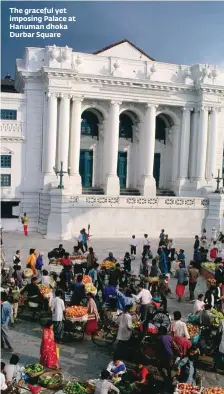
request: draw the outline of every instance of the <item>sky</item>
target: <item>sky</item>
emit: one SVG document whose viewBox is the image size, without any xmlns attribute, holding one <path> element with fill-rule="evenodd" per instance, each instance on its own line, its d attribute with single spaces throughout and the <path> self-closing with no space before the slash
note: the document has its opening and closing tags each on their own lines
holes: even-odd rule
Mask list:
<svg viewBox="0 0 224 394">
<path fill-rule="evenodd" d="M 43 47 L 49 45 L 67 46 L 72 47 L 74 51 L 91 53 L 123 39 L 127 39 L 143 50 L 150 56 L 158 61 L 170 63 L 187 64 L 203 63 L 208 64 L 216 64 L 224 67 L 224 2 L 168 2 L 121 2 L 100 2 L 90 1 L 72 2 L 60 1 L 55 2 L 47 1 L 15 1 L 2 1 L 1 6 L 2 41 L 1 50 L 1 73 L 3 78 L 8 71 L 13 79 L 15 72 L 15 59 L 23 57 L 25 47 L 32 46 Z M 50 39 L 32 38 L 9 38 L 9 7 L 24 8 L 41 8 L 48 7 L 67 8 L 67 16 L 76 16 L 76 22 L 69 24 L 69 29 L 63 33 L 63 37 Z"/>
</svg>

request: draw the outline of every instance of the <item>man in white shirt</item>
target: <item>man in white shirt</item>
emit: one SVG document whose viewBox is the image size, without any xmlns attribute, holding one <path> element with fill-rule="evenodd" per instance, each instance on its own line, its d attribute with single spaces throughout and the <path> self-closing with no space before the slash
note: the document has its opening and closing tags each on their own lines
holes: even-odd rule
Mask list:
<svg viewBox="0 0 224 394">
<path fill-rule="evenodd" d="M 1 362 L 1 366 L 0 381 L 0 388 L 2 393 L 4 393 L 5 389 L 6 391 L 8 387 L 7 388 L 5 376 L 3 372 L 5 367 L 5 363 L 3 362 Z"/>
<path fill-rule="evenodd" d="M 217 239 L 217 232 L 216 228 L 213 227 L 212 230 L 212 239 L 213 241 Z"/>
<path fill-rule="evenodd" d="M 143 243 L 143 252 L 146 247 L 148 248 L 150 246 L 150 242 L 148 236 L 148 234 L 144 234 Z"/>
<path fill-rule="evenodd" d="M 205 303 L 204 302 L 204 298 L 203 294 L 199 294 L 198 297 L 199 298 L 195 301 L 193 309 L 193 314 L 196 314 L 202 311 L 204 308 Z"/>
<path fill-rule="evenodd" d="M 64 302 L 62 299 L 62 292 L 59 290 L 57 290 L 55 294 L 57 296 L 53 299 L 53 303 L 52 320 L 54 325 L 54 329 L 55 339 L 59 341 L 60 342 L 62 342 L 64 330 L 63 318 L 64 316 L 65 307 Z"/>
<path fill-rule="evenodd" d="M 116 354 L 116 359 L 120 359 L 124 358 L 128 351 L 128 346 L 130 338 L 131 338 L 133 326 L 132 325 L 132 318 L 129 312 L 130 308 L 130 306 L 126 306 L 124 309 L 123 313 L 119 316 L 118 320 L 119 324 L 117 337 L 118 343 Z"/>
<path fill-rule="evenodd" d="M 148 314 L 150 310 L 152 298 L 152 296 L 149 290 L 148 289 L 144 289 L 142 285 L 140 284 L 138 287 L 139 291 L 138 295 L 135 297 L 138 302 L 139 302 L 141 307 L 140 309 L 141 317 L 141 321 L 144 322 L 147 320 Z"/>
<path fill-rule="evenodd" d="M 180 337 L 186 337 L 184 338 L 190 339 L 189 332 L 188 334 L 187 326 L 185 322 L 181 321 L 181 312 L 179 311 L 175 311 L 174 314 L 174 321 L 171 322 L 171 333 L 173 336 Z"/>
<path fill-rule="evenodd" d="M 96 386 L 95 389 L 94 394 L 107 394 L 112 391 L 113 391 L 119 394 L 120 393 L 119 389 L 115 386 L 109 381 L 111 378 L 110 374 L 107 370 L 103 370 L 101 373 L 101 379 L 96 382 Z"/>
<path fill-rule="evenodd" d="M 136 255 L 137 241 L 134 234 L 133 236 L 132 234 L 132 237 L 130 243 L 131 250 L 130 254 L 135 258 Z"/>
</svg>

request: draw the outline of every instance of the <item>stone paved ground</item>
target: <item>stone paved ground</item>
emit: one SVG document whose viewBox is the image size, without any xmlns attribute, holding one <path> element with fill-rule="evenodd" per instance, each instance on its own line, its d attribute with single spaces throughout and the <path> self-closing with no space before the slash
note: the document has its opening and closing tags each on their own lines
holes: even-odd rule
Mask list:
<svg viewBox="0 0 224 394">
<path fill-rule="evenodd" d="M 90 341 L 85 339 L 83 342 L 73 342 L 66 345 L 60 345 L 60 361 L 66 374 L 78 377 L 82 379 L 97 377 L 101 369 L 105 367 L 111 358 L 111 350 L 98 348 Z M 37 323 L 18 321 L 15 327 L 11 328 L 11 334 L 13 346 L 16 352 L 20 354 L 22 363 L 33 363 L 38 362 L 40 345 L 41 329 Z M 60 243 L 41 238 L 39 234 L 31 234 L 25 238 L 23 234 L 18 232 L 14 233 L 3 233 L 4 248 L 5 249 L 7 265 L 11 264 L 12 257 L 16 249 L 21 249 L 24 265 L 29 249 L 34 247 L 39 251 L 45 252 L 45 264 L 47 267 L 47 252 Z M 91 243 L 100 260 L 107 256 L 109 251 L 114 252 L 115 257 L 122 258 L 128 249 L 129 239 L 95 239 L 92 236 Z M 192 311 L 192 305 L 188 300 L 189 295 L 187 292 L 183 303 L 178 303 L 175 296 L 175 287 L 176 281 L 172 279 L 171 284 L 172 295 L 168 301 L 168 308 L 171 313 L 179 308 L 185 317 Z M 203 378 L 203 385 L 207 387 L 217 385 L 224 387 L 224 376 L 207 372 L 211 364 L 205 364 L 202 372 Z M 181 247 L 186 251 L 187 260 L 191 259 L 192 255 L 192 248 L 193 240 L 185 239 L 175 239 L 177 249 Z M 139 267 L 142 244 L 142 240 L 140 240 L 138 254 L 136 259 L 133 263 L 133 269 L 137 272 Z M 205 291 L 205 285 L 204 281 L 201 277 L 196 289 L 196 294 Z M 64 240 L 63 244 L 66 250 L 72 252 L 73 242 Z M 156 252 L 157 240 L 152 240 L 152 251 Z M 2 359 L 9 359 L 9 354 L 2 353 Z"/>
</svg>

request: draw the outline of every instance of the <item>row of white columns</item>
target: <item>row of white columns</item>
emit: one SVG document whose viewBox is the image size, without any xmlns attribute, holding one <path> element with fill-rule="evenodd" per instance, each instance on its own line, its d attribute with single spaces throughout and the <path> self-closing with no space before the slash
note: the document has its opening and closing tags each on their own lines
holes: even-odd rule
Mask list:
<svg viewBox="0 0 224 394">
<path fill-rule="evenodd" d="M 216 174 L 216 160 L 217 138 L 217 116 L 219 109 L 214 107 L 210 108 L 202 107 L 194 110 L 187 108 L 183 108 L 182 112 L 182 116 L 180 140 L 179 172 L 179 180 L 181 181 L 189 178 L 196 181 L 202 181 L 206 179 L 211 180 Z"/>
<path fill-rule="evenodd" d="M 184 181 L 189 178 L 202 182 L 205 177 L 210 179 L 215 175 L 216 163 L 217 127 L 217 108 L 210 109 L 202 107 L 194 112 L 189 108 L 183 108 L 182 113 L 181 131 L 178 126 L 174 126 L 172 130 L 173 134 L 173 156 L 172 181 Z M 70 164 L 70 172 L 73 177 L 73 183 L 77 186 L 74 192 L 81 193 L 81 180 L 79 172 L 81 127 L 82 99 L 68 95 L 60 95 L 59 116 L 58 115 L 58 95 L 51 93 L 48 96 L 48 126 L 46 131 L 45 164 L 44 172 L 47 174 L 52 174 L 54 165 L 60 166 L 60 162 L 64 162 L 64 169 Z M 156 119 L 156 105 L 146 104 L 145 115 L 143 121 L 140 125 L 141 130 L 140 135 L 139 151 L 140 183 L 141 194 L 146 196 L 152 196 L 156 194 L 156 188 L 153 174 L 155 143 Z M 118 148 L 119 144 L 119 118 L 121 101 L 111 101 L 108 119 L 104 121 L 104 145 L 103 156 L 105 183 L 105 193 L 108 195 L 119 195 L 120 189 L 117 173 Z M 59 128 L 57 132 L 57 124 L 59 124 Z"/>
</svg>

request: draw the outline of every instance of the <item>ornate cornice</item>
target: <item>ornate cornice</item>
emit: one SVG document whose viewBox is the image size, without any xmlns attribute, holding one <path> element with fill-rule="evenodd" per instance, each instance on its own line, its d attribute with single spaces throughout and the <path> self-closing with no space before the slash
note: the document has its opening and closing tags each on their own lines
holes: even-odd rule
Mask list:
<svg viewBox="0 0 224 394">
<path fill-rule="evenodd" d="M 1 141 L 6 142 L 23 142 L 25 141 L 25 137 L 8 136 L 1 136 L 0 139 Z"/>
</svg>

